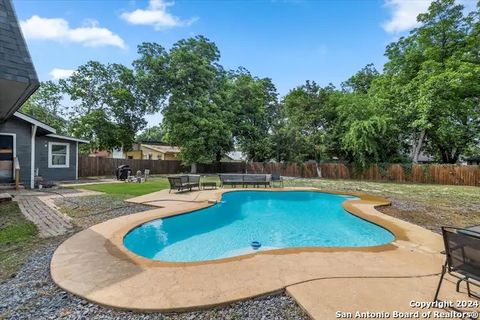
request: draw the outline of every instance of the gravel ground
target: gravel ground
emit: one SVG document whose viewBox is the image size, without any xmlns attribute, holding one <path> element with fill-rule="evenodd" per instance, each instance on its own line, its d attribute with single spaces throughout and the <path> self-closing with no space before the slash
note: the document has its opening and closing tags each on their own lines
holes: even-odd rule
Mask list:
<svg viewBox="0 0 480 320">
<path fill-rule="evenodd" d="M 74 223 L 81 228 L 87 228 L 98 223 L 120 216 L 139 212 L 155 208 L 151 206 L 135 204 L 125 202 L 121 196 L 107 195 L 99 195 L 97 196 L 90 196 L 70 198 L 60 198 L 55 201 L 55 204 L 60 207 L 62 211 L 70 216 L 74 219 Z"/>
<path fill-rule="evenodd" d="M 161 319 L 178 320 L 205 319 L 278 319 L 308 319 L 306 313 L 289 297 L 284 294 L 268 296 L 236 303 L 226 306 L 203 311 L 174 314 L 149 313 L 145 314 L 113 310 L 96 305 L 70 294 L 57 287 L 50 278 L 49 265 L 52 254 L 61 242 L 65 240 L 68 236 L 45 239 L 30 256 L 14 278 L 0 284 L 0 319 L 100 319 L 104 320 L 115 319 Z M 124 203 L 122 197 L 107 195 L 72 198 L 61 198 L 56 201 L 63 211 L 73 217 L 78 229 L 82 229 L 106 220 L 123 215 L 130 214 L 150 209 L 150 206 Z"/>
<path fill-rule="evenodd" d="M 32 255 L 14 278 L 0 285 L 0 319 L 100 319 L 104 320 L 111 319 L 162 319 L 177 320 L 206 319 L 308 319 L 308 317 L 290 297 L 282 294 L 244 301 L 225 306 L 203 311 L 174 314 L 149 313 L 145 314 L 120 311 L 105 308 L 88 302 L 70 294 L 57 287 L 50 278 L 49 271 L 49 265 L 51 257 L 55 249 L 65 238 L 56 238 L 40 246 Z"/>
</svg>

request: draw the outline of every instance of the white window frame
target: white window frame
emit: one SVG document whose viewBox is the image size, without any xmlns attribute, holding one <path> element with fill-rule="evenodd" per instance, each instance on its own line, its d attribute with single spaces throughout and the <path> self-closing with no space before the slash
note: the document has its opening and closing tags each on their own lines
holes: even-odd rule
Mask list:
<svg viewBox="0 0 480 320">
<path fill-rule="evenodd" d="M 49 142 L 48 145 L 48 168 L 69 168 L 70 166 L 70 143 L 56 142 Z M 52 146 L 54 146 L 55 145 L 66 146 L 66 164 L 64 165 L 57 165 L 52 163 Z"/>
</svg>

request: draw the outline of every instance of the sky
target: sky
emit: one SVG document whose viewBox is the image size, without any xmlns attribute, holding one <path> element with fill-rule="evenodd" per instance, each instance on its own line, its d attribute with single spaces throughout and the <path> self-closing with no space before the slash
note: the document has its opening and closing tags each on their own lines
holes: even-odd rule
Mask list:
<svg viewBox="0 0 480 320">
<path fill-rule="evenodd" d="M 337 86 L 367 64 L 372 62 L 380 71 L 385 61 L 385 46 L 416 26 L 416 16 L 427 9 L 431 0 L 218 0 L 196 0 L 182 1 L 148 0 L 142 1 L 90 0 L 12 0 L 40 80 L 56 80 L 71 75 L 77 67 L 92 59 L 105 63 L 121 63 L 129 66 L 137 56 L 136 46 L 143 42 L 156 42 L 169 49 L 178 40 L 202 34 L 216 43 L 221 53 L 220 63 L 227 69 L 246 68 L 255 76 L 272 78 L 281 97 L 307 80 L 312 80 L 322 85 L 332 83 Z M 158 124 L 161 118 L 157 115 L 148 117 L 149 126 Z M 474 0 L 460 0 L 468 7 L 474 5 Z"/>
</svg>

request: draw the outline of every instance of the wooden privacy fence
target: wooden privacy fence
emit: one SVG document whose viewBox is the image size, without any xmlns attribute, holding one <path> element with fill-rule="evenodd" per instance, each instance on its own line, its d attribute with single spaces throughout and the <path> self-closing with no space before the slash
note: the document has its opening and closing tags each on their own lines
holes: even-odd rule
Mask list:
<svg viewBox="0 0 480 320">
<path fill-rule="evenodd" d="M 307 163 L 301 164 L 269 163 L 247 163 L 247 173 L 266 173 L 279 172 L 285 176 L 290 176 L 308 178 L 317 178 L 363 180 L 401 182 L 438 184 L 475 186 L 480 186 L 480 166 L 476 165 L 455 165 L 433 164 L 424 165 L 396 164 L 374 165 L 365 170 L 360 170 L 351 165 L 339 163 Z"/>
<path fill-rule="evenodd" d="M 145 171 L 145 169 L 149 169 L 151 174 L 174 174 L 189 171 L 189 167 L 183 166 L 181 161 L 175 160 L 146 160 L 124 159 L 101 158 L 84 156 L 79 156 L 79 177 L 102 176 L 113 176 L 117 167 L 121 165 L 129 165 L 134 175 L 137 170 Z"/>
<path fill-rule="evenodd" d="M 79 177 L 104 176 L 113 176 L 117 167 L 121 165 L 129 165 L 134 175 L 137 170 L 145 171 L 144 170 L 149 168 L 151 174 L 172 174 L 187 173 L 191 170 L 190 166 L 182 164 L 182 161 L 176 160 L 154 160 L 132 159 L 124 159 L 102 158 L 83 156 L 79 156 Z M 245 162 L 218 162 L 220 163 L 202 164 L 197 164 L 197 172 L 200 173 L 210 174 L 219 173 L 243 173 L 245 170 Z"/>
<path fill-rule="evenodd" d="M 360 170 L 351 165 L 339 163 L 321 163 L 309 162 L 302 164 L 293 163 L 229 162 L 221 162 L 209 164 L 197 164 L 197 173 L 204 174 L 227 173 L 267 173 L 278 172 L 284 176 L 308 178 L 320 178 L 383 181 L 440 184 L 474 186 L 480 186 L 480 165 L 454 165 L 432 164 L 425 165 L 393 164 L 372 165 L 367 170 Z M 79 156 L 79 177 L 100 176 L 112 176 L 119 165 L 129 165 L 134 174 L 137 170 L 149 169 L 151 174 L 174 174 L 190 172 L 190 166 L 182 165 L 181 161 L 175 160 L 144 160 L 122 159 L 99 158 L 84 156 Z"/>
</svg>

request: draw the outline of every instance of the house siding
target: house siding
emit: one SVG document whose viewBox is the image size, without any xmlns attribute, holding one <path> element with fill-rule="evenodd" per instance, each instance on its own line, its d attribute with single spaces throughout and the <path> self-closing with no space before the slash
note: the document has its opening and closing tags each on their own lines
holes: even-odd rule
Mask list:
<svg viewBox="0 0 480 320">
<path fill-rule="evenodd" d="M 0 124 L 0 133 L 12 133 L 16 135 L 16 156 L 18 159 L 20 167 L 20 182 L 24 184 L 26 187 L 30 186 L 31 166 L 31 124 L 21 120 L 14 118 L 12 118 L 6 122 Z"/>
<path fill-rule="evenodd" d="M 38 172 L 39 176 L 43 177 L 43 181 L 54 182 L 54 181 L 71 180 L 75 180 L 77 167 L 76 160 L 76 149 L 77 145 L 76 142 L 45 136 L 38 136 L 36 140 L 36 146 L 35 151 L 36 155 L 35 164 L 36 168 L 38 168 Z M 69 166 L 68 168 L 48 168 L 48 143 L 50 142 L 69 143 L 70 147 Z"/>
</svg>

